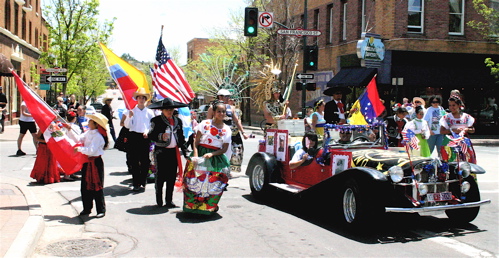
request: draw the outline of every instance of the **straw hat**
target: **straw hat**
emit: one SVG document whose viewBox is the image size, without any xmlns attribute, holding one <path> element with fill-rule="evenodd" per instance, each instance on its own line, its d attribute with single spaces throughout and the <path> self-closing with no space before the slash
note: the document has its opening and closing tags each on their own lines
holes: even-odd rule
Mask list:
<svg viewBox="0 0 499 258">
<path fill-rule="evenodd" d="M 421 102 L 421 106 L 425 107 L 425 100 L 422 98 L 418 97 L 414 97 L 413 99 L 413 103 L 415 103 L 417 101 Z"/>
<path fill-rule="evenodd" d="M 107 100 L 113 100 L 113 97 L 111 96 L 105 96 L 103 99 L 104 104 Z"/>
<path fill-rule="evenodd" d="M 89 114 L 85 116 L 88 118 L 94 121 L 105 129 L 107 129 L 108 121 L 108 120 L 104 115 L 100 113 L 97 113 L 93 115 Z"/>
<path fill-rule="evenodd" d="M 151 96 L 151 94 L 146 92 L 144 88 L 140 88 L 134 93 L 133 98 L 135 99 L 139 96 L 144 96 L 146 97 L 146 101 L 150 100 Z"/>
</svg>

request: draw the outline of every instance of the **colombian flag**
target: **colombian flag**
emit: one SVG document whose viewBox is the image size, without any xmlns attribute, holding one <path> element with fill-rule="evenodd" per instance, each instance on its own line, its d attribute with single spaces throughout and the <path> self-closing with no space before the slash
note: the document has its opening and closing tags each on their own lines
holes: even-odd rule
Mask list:
<svg viewBox="0 0 499 258">
<path fill-rule="evenodd" d="M 150 92 L 145 74 L 124 60 L 119 57 L 106 47 L 106 46 L 99 42 L 106 64 L 111 75 L 114 80 L 119 87 L 122 93 L 125 103 L 127 109 L 133 109 L 138 102 L 133 98 L 134 93 L 140 88 L 144 88 L 147 93 Z"/>
<path fill-rule="evenodd" d="M 367 86 L 364 92 L 354 104 L 352 108 L 353 111 L 349 123 L 353 125 L 365 125 L 373 122 L 375 118 L 381 115 L 385 109 L 385 108 L 379 97 L 376 84 L 376 76 L 374 76 Z"/>
</svg>

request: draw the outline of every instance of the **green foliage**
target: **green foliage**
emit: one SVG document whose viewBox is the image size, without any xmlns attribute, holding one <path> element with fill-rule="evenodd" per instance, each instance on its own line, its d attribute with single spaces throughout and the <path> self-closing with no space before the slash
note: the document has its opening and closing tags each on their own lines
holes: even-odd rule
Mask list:
<svg viewBox="0 0 499 258">
<path fill-rule="evenodd" d="M 483 21 L 477 21 L 475 20 L 468 22 L 468 25 L 476 29 L 486 38 L 495 40 L 495 42 L 499 44 L 499 11 L 491 7 L 487 6 L 484 0 L 473 0 L 474 7 L 477 12 L 483 17 Z M 499 64 L 495 63 L 491 58 L 486 58 L 485 63 L 487 67 L 491 69 L 491 74 L 497 79 L 499 79 Z"/>
<path fill-rule="evenodd" d="M 103 62 L 99 47 L 98 42 L 106 43 L 112 32 L 114 20 L 104 22 L 102 25 L 98 20 L 98 12 L 99 0 L 49 0 L 44 7 L 44 16 L 49 24 L 50 38 L 50 47 L 42 53 L 41 62 L 48 67 L 60 67 L 67 68 L 68 84 L 63 84 L 62 91 L 67 94 L 76 93 L 81 97 L 88 98 L 100 93 L 105 81 L 102 80 L 102 76 L 107 73 L 107 69 L 102 66 Z M 94 85 L 97 83 L 103 83 L 100 85 Z"/>
<path fill-rule="evenodd" d="M 40 81 L 40 76 L 38 72 L 38 70 L 35 63 L 33 62 L 31 62 L 30 67 L 30 75 L 32 79 L 32 81 L 35 85 L 39 85 Z"/>
</svg>

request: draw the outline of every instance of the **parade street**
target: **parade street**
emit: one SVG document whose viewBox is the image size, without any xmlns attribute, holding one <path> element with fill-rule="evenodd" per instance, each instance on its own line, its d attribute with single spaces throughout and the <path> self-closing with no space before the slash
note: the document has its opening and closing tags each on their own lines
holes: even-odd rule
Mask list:
<svg viewBox="0 0 499 258">
<path fill-rule="evenodd" d="M 384 226 L 375 232 L 350 232 L 338 227 L 330 213 L 327 199 L 323 201 L 324 207 L 310 207 L 305 199 L 293 198 L 289 201 L 270 200 L 266 202 L 258 202 L 251 195 L 248 179 L 244 172 L 251 155 L 256 151 L 261 135 L 245 141 L 245 152 L 242 173 L 233 173 L 227 190 L 222 196 L 218 213 L 211 216 L 194 215 L 182 212 L 182 208 L 156 207 L 153 183 L 148 184 L 145 192 L 136 193 L 130 190 L 131 177 L 125 164 L 125 153 L 111 148 L 104 153 L 105 174 L 104 192 L 107 206 L 106 217 L 95 219 L 95 208 L 89 217 L 77 217 L 82 208 L 80 188 L 80 180 L 43 185 L 35 183 L 29 176 L 35 160 L 35 149 L 28 134 L 22 146 L 28 156 L 15 157 L 17 126 L 11 126 L 1 137 L 0 157 L 2 168 L 0 173 L 2 185 L 15 183 L 29 190 L 40 203 L 44 221 L 44 227 L 34 253 L 36 257 L 53 256 L 79 256 L 81 251 L 87 256 L 152 257 L 168 256 L 188 257 L 235 257 L 239 256 L 262 257 L 313 257 L 317 256 L 360 257 L 370 256 L 391 257 L 495 257 L 499 256 L 498 241 L 498 196 L 499 182 L 497 172 L 499 151 L 497 147 L 476 146 L 479 164 L 487 170 L 487 174 L 478 176 L 482 199 L 492 199 L 492 204 L 483 206 L 477 218 L 470 224 L 454 228 L 444 214 L 427 217 L 400 215 L 390 215 L 378 222 Z M 182 192 L 175 190 L 173 202 L 179 206 L 184 202 Z"/>
</svg>

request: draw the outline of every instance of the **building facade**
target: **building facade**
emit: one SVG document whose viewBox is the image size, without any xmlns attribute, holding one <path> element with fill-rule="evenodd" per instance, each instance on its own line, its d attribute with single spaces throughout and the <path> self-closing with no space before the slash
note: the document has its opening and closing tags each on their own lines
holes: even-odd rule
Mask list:
<svg viewBox="0 0 499 258">
<path fill-rule="evenodd" d="M 39 60 L 42 50 L 47 50 L 48 46 L 49 34 L 46 22 L 42 15 L 41 6 L 41 0 L 0 0 L 0 6 L 2 11 L 0 11 L 0 52 L 10 60 L 19 76 L 29 85 L 43 98 L 46 91 L 39 89 L 31 75 L 33 73 L 39 74 L 40 69 L 39 64 Z M 20 111 L 21 97 L 13 78 L 8 76 L 0 76 L 0 84 L 3 88 L 8 100 L 7 111 L 9 114 L 7 118 L 6 124 L 17 123 Z"/>
<path fill-rule="evenodd" d="M 485 39 L 477 30 L 469 26 L 468 22 L 476 20 L 481 21 L 482 17 L 475 11 L 472 0 L 332 0 L 294 0 L 303 7 L 294 9 L 294 16 L 301 20 L 301 27 L 304 27 L 304 2 L 308 2 L 307 9 L 307 29 L 319 29 L 322 33 L 320 37 L 307 37 L 307 45 L 317 45 L 319 49 L 318 71 L 306 71 L 315 74 L 318 90 L 306 93 L 309 105 L 315 99 L 323 97 L 322 92 L 331 78 L 344 72 L 372 67 L 376 68 L 378 89 L 388 108 L 391 102 L 402 102 L 403 97 L 411 98 L 417 96 L 427 98 L 432 95 L 440 95 L 446 101 L 451 90 L 458 89 L 464 96 L 468 111 L 478 118 L 487 104 L 487 96 L 499 97 L 495 78 L 490 75 L 490 69 L 485 66 L 484 61 L 488 56 L 499 63 L 499 44 L 495 43 L 496 38 Z M 358 44 L 363 32 L 378 34 L 384 46 L 384 59 L 378 63 L 365 66 L 363 60 L 358 57 Z M 364 85 L 356 85 L 352 82 L 353 93 L 349 96 L 349 102 L 355 101 L 362 89 Z M 496 8 L 499 4 L 499 0 L 490 0 L 489 5 Z M 443 107 L 447 105 L 444 100 Z"/>
</svg>

